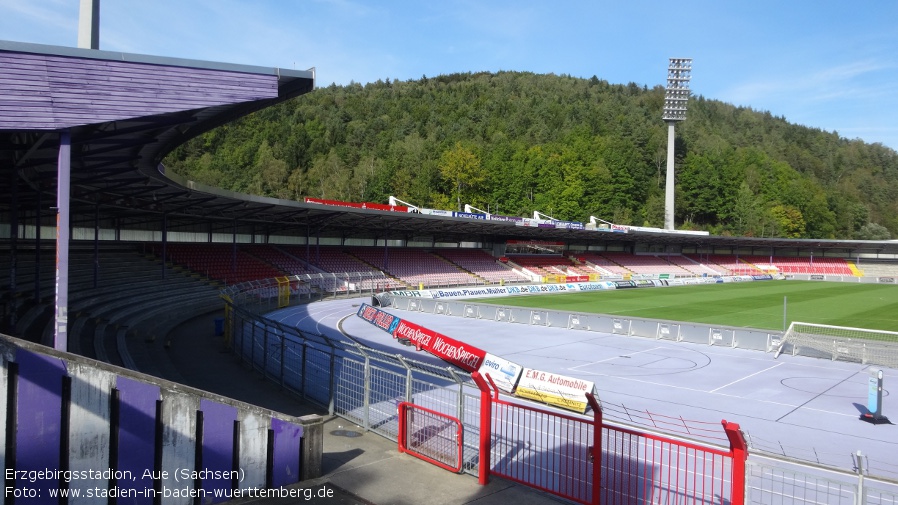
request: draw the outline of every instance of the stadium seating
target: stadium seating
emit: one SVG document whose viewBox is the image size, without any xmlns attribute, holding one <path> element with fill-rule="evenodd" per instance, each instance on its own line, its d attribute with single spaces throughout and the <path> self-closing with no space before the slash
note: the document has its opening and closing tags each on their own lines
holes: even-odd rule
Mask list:
<svg viewBox="0 0 898 505">
<path fill-rule="evenodd" d="M 632 272 L 637 274 L 654 275 L 666 274 L 679 275 L 694 275 L 694 273 L 672 264 L 666 260 L 654 255 L 637 255 L 628 253 L 616 252 L 607 252 L 602 255 L 615 263 L 622 265 Z"/>
<path fill-rule="evenodd" d="M 436 251 L 435 253 L 490 283 L 511 283 L 528 281 L 527 277 L 502 263 L 488 253 L 478 249 L 445 249 Z"/>
<path fill-rule="evenodd" d="M 555 255 L 508 255 L 509 261 L 526 269 L 540 276 L 582 276 L 596 273 L 581 265 L 577 265 L 569 258 L 565 256 Z"/>
<path fill-rule="evenodd" d="M 382 275 L 380 270 L 362 261 L 339 247 L 276 246 L 277 254 L 289 257 L 291 262 L 296 264 L 296 275 L 308 275 L 309 282 L 320 290 L 328 293 L 341 292 L 353 289 L 363 291 L 393 289 L 407 289 L 408 286 L 396 279 L 388 277 Z M 346 278 L 334 276 L 329 277 L 325 274 L 342 274 L 353 273 L 372 274 L 370 278 Z M 267 259 L 276 260 L 277 256 L 271 253 L 265 253 Z M 297 270 L 302 267 L 302 271 Z"/>
<path fill-rule="evenodd" d="M 635 273 L 624 266 L 613 261 L 599 254 L 591 253 L 577 253 L 576 258 L 580 261 L 588 265 L 602 275 L 607 276 L 620 276 L 629 275 Z"/>
<path fill-rule="evenodd" d="M 349 253 L 374 266 L 397 277 L 414 288 L 421 285 L 433 287 L 484 284 L 482 280 L 447 260 L 422 249 L 412 248 L 401 249 L 397 248 L 386 249 L 377 247 L 355 247 L 347 249 Z"/>
<path fill-rule="evenodd" d="M 271 278 L 287 275 L 287 273 L 262 260 L 247 253 L 242 245 L 236 248 L 231 244 L 208 243 L 204 244 L 186 243 L 168 243 L 166 247 L 166 256 L 165 260 L 183 266 L 208 278 L 218 280 L 230 285 L 258 279 Z M 153 244 L 148 247 L 155 255 L 162 256 L 162 244 Z"/>
<path fill-rule="evenodd" d="M 733 255 L 704 255 L 686 254 L 684 256 L 709 267 L 715 270 L 720 270 L 722 274 L 729 275 L 753 275 L 765 273 L 761 268 L 747 261 L 745 258 Z"/>
<path fill-rule="evenodd" d="M 313 273 L 315 272 L 308 268 L 307 264 L 298 257 L 277 246 L 267 245 L 243 245 L 240 250 L 258 258 L 284 272 L 293 275 Z"/>
</svg>

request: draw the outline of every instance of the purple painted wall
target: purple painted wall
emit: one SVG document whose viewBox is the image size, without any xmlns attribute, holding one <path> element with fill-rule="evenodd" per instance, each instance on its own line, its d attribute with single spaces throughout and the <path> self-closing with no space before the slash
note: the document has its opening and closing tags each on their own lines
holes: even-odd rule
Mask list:
<svg viewBox="0 0 898 505">
<path fill-rule="evenodd" d="M 0 129 L 42 129 L 53 130 L 88 124 L 92 124 L 278 97 L 277 75 L 263 75 L 243 72 L 98 59 L 7 51 L 0 51 Z"/>
<path fill-rule="evenodd" d="M 124 489 L 133 489 L 137 491 L 136 496 L 120 499 L 118 503 L 141 504 L 152 504 L 152 494 L 142 497 L 145 489 L 153 489 L 153 481 L 149 479 L 142 479 L 145 470 L 154 470 L 156 411 L 156 403 L 160 398 L 160 387 L 136 381 L 120 376 L 117 380 L 116 387 L 119 391 L 120 408 L 119 413 L 119 441 L 117 470 L 130 471 L 136 480 L 118 482 L 117 487 Z"/>
<path fill-rule="evenodd" d="M 208 400 L 202 399 L 200 403 L 200 409 L 203 413 L 202 466 L 201 470 L 213 472 L 225 472 L 226 478 L 220 479 L 202 479 L 202 488 L 207 492 L 206 497 L 214 496 L 214 489 L 229 490 L 233 486 L 228 472 L 236 469 L 233 464 L 234 448 L 234 426 L 237 419 L 237 408 Z M 217 500 L 213 499 L 213 503 L 227 501 L 227 497 L 222 497 Z"/>
<path fill-rule="evenodd" d="M 271 422 L 271 428 L 274 434 L 274 446 L 272 458 L 272 484 L 274 488 L 283 487 L 298 482 L 300 474 L 300 444 L 303 431 L 302 426 L 272 417 Z"/>
<path fill-rule="evenodd" d="M 19 366 L 19 373 L 17 394 L 18 402 L 16 421 L 16 471 L 40 471 L 61 469 L 60 463 L 62 379 L 66 374 L 65 364 L 59 359 L 34 353 L 20 348 L 15 355 Z M 32 489 L 37 491 L 37 496 L 27 498 L 27 503 L 42 504 L 58 504 L 58 499 L 52 499 L 48 490 L 59 488 L 59 479 L 42 479 L 31 481 L 16 480 L 15 489 Z"/>
</svg>

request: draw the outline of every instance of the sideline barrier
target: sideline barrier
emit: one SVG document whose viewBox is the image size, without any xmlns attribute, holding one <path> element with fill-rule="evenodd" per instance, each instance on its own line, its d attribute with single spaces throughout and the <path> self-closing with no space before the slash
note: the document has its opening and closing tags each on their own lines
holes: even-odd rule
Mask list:
<svg viewBox="0 0 898 505">
<path fill-rule="evenodd" d="M 770 352 L 778 343 L 782 333 L 759 329 L 673 322 L 665 320 L 630 318 L 587 313 L 533 309 L 457 300 L 438 300 L 427 298 L 402 296 L 394 294 L 392 298 L 392 307 L 396 309 L 453 316 L 474 318 L 538 326 L 555 327 L 639 337 L 721 346 Z"/>
</svg>

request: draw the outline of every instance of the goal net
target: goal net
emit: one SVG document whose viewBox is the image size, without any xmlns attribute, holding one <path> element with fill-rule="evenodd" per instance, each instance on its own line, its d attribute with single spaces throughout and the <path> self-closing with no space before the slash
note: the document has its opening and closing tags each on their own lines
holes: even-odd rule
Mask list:
<svg viewBox="0 0 898 505">
<path fill-rule="evenodd" d="M 787 351 L 792 354 L 837 360 L 848 361 L 898 368 L 898 332 L 797 322 L 792 322 L 780 341 L 775 357 Z"/>
</svg>

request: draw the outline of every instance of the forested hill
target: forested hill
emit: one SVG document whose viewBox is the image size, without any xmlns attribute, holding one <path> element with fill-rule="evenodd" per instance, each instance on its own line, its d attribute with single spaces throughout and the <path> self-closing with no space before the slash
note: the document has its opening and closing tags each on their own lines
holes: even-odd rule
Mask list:
<svg viewBox="0 0 898 505">
<path fill-rule="evenodd" d="M 667 126 L 661 119 L 664 89 L 612 84 L 599 79 L 511 72 L 448 75 L 405 82 L 384 82 L 323 88 L 216 129 L 179 148 L 164 161 L 168 169 L 199 182 L 241 192 L 299 200 L 305 196 L 352 201 L 386 202 L 390 195 L 426 208 L 456 209 L 465 204 L 503 215 L 529 216 L 536 210 L 563 220 L 587 221 L 590 215 L 621 224 L 663 226 Z M 898 153 L 881 145 L 840 138 L 838 133 L 789 124 L 784 118 L 700 97 L 691 98 L 687 120 L 677 125 L 676 221 L 680 227 L 733 235 L 852 239 L 884 239 L 898 235 Z"/>
</svg>

